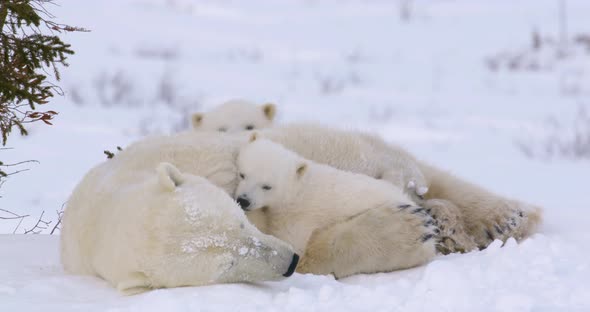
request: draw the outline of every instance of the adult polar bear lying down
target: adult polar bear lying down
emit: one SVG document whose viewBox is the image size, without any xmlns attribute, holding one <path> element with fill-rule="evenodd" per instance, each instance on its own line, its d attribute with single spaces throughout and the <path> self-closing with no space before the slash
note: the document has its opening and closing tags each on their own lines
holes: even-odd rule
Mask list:
<svg viewBox="0 0 590 312">
<path fill-rule="evenodd" d="M 189 281 L 158 281 L 138 265 L 144 257 L 140 254 L 148 252 L 139 247 L 120 251 L 117 242 L 130 246 L 134 244 L 142 245 L 143 240 L 149 241 L 158 233 L 174 233 L 173 228 L 155 228 L 157 216 L 150 217 L 148 221 L 141 221 L 143 215 L 150 215 L 148 211 L 159 211 L 150 205 L 154 202 L 146 196 L 147 192 L 136 191 L 131 185 L 151 185 L 152 190 L 156 182 L 152 171 L 162 162 L 168 162 L 174 165 L 187 176 L 194 175 L 203 177 L 229 194 L 234 194 L 238 181 L 238 172 L 236 162 L 239 148 L 246 143 L 246 136 L 188 132 L 169 136 L 147 138 L 129 146 L 113 158 L 91 170 L 75 190 L 68 203 L 64 217 L 64 228 L 62 236 L 62 257 L 65 269 L 73 273 L 98 275 L 110 281 L 120 289 L 127 292 L 138 292 L 150 287 L 168 287 L 186 284 L 193 285 L 204 282 L 200 279 Z M 157 255 L 147 254 L 155 261 L 149 263 L 149 267 L 155 270 L 166 262 L 159 262 L 161 254 Z M 210 229 L 214 234 L 224 230 L 226 224 L 217 224 L 213 221 L 216 226 Z M 368 225 L 373 231 L 389 233 L 386 229 Z M 207 197 L 190 199 L 200 203 L 212 200 Z M 119 254 L 123 255 L 132 260 L 120 262 Z M 128 219 L 134 220 L 132 226 L 125 225 Z M 186 267 L 172 267 L 180 272 Z M 242 211 L 234 202 L 233 209 Z M 164 209 L 159 216 L 170 218 L 162 215 L 168 213 Z M 206 282 L 227 281 L 211 279 Z M 203 190 L 194 190 L 195 193 L 207 192 Z M 269 278 L 255 275 L 251 278 Z M 133 258 L 130 252 L 140 256 Z M 178 192 L 172 192 L 173 196 L 178 196 Z M 172 224 L 177 221 L 171 221 L 166 224 Z M 198 235 L 206 235 L 199 231 Z M 131 238 L 135 242 L 127 242 Z M 404 257 L 402 252 L 399 257 Z"/>
<path fill-rule="evenodd" d="M 116 157 L 93 168 L 77 186 L 69 200 L 63 218 L 63 227 L 61 235 L 61 257 L 65 270 L 70 273 L 100 276 L 125 294 L 133 294 L 155 288 L 199 285 L 230 282 L 276 280 L 292 274 L 299 259 L 290 246 L 274 237 L 262 233 L 249 222 L 241 209 L 228 194 L 233 190 L 235 177 L 235 144 L 219 144 L 216 138 L 208 135 L 198 136 L 191 134 L 172 138 L 165 137 L 148 139 L 131 146 Z M 179 164 L 184 174 L 170 164 L 160 162 L 166 160 Z M 193 174 L 203 175 L 226 189 L 222 190 L 204 178 Z"/>
</svg>

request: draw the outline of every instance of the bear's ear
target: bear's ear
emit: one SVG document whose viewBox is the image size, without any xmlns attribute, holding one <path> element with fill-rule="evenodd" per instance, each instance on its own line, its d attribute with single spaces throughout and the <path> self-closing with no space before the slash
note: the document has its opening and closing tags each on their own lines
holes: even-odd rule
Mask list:
<svg viewBox="0 0 590 312">
<path fill-rule="evenodd" d="M 306 163 L 302 163 L 297 166 L 296 173 L 297 177 L 300 178 L 304 175 L 307 169 L 307 165 Z"/>
<path fill-rule="evenodd" d="M 194 129 L 199 128 L 202 122 L 203 117 L 204 117 L 202 113 L 194 113 L 191 117 L 191 122 Z"/>
<path fill-rule="evenodd" d="M 258 135 L 257 132 L 253 132 L 250 137 L 249 140 L 249 142 L 253 142 L 257 140 L 258 139 Z"/>
<path fill-rule="evenodd" d="M 176 187 L 180 185 L 184 182 L 184 178 L 181 172 L 173 165 L 169 163 L 163 162 L 158 165 L 157 169 L 158 177 L 160 185 L 166 189 L 166 190 L 173 191 Z"/>
<path fill-rule="evenodd" d="M 271 121 L 274 119 L 276 112 L 276 108 L 275 104 L 271 103 L 267 103 L 267 104 L 262 105 L 262 107 L 264 114 L 267 119 Z"/>
</svg>

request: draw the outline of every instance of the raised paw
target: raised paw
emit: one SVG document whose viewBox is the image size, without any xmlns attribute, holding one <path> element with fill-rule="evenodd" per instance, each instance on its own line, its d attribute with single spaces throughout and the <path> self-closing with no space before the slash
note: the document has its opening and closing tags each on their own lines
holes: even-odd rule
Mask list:
<svg viewBox="0 0 590 312">
<path fill-rule="evenodd" d="M 407 170 L 401 171 L 389 171 L 384 173 L 381 178 L 403 189 L 406 194 L 408 194 L 413 201 L 419 204 L 424 201 L 424 196 L 428 193 L 429 188 L 423 175 L 418 168 L 413 169 L 409 167 Z"/>
<path fill-rule="evenodd" d="M 413 194 L 418 197 L 422 200 L 424 199 L 424 195 L 428 192 L 429 188 L 425 185 L 421 185 L 417 184 L 415 180 L 410 180 L 406 185 L 406 189 L 411 196 Z"/>
<path fill-rule="evenodd" d="M 406 185 L 405 187 L 405 191 L 415 202 L 419 203 L 423 202 L 424 198 L 424 195 L 428 192 L 429 188 L 424 184 L 419 184 L 415 181 L 414 180 L 410 180 Z"/>
</svg>

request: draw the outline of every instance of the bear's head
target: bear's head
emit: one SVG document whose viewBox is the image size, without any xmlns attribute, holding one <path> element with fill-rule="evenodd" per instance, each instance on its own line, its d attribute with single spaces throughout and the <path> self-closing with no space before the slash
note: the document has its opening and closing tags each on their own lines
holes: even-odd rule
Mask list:
<svg viewBox="0 0 590 312">
<path fill-rule="evenodd" d="M 276 280 L 290 276 L 294 271 L 299 257 L 288 244 L 272 236 L 262 233 L 248 221 L 244 213 L 233 199 L 225 192 L 202 177 L 182 173 L 170 163 L 161 163 L 157 169 L 157 176 L 150 185 L 151 195 L 145 195 L 151 209 L 150 217 L 147 222 L 150 254 L 146 258 L 143 272 L 150 283 L 150 288 L 201 285 L 219 283 Z"/>
<path fill-rule="evenodd" d="M 229 133 L 252 130 L 271 127 L 276 113 L 276 109 L 275 105 L 270 103 L 258 105 L 245 100 L 236 99 L 228 101 L 216 107 L 211 111 L 204 113 L 196 113 L 191 116 L 191 120 L 194 130 L 201 131 L 210 131 L 229 132 Z"/>
<path fill-rule="evenodd" d="M 301 180 L 306 173 L 308 161 L 291 151 L 278 144 L 266 139 L 257 138 L 257 133 L 253 133 L 250 138 L 250 142 L 240 149 L 237 162 L 239 173 L 239 183 L 236 190 L 235 197 L 243 210 L 248 211 L 263 208 L 277 207 L 291 196 L 296 196 Z"/>
</svg>

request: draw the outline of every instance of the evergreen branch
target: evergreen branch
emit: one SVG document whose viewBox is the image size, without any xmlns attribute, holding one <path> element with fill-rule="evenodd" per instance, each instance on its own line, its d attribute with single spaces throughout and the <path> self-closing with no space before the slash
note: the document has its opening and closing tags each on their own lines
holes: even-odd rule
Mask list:
<svg viewBox="0 0 590 312">
<path fill-rule="evenodd" d="M 75 53 L 70 45 L 62 41 L 55 33 L 78 31 L 89 31 L 83 28 L 60 24 L 51 20 L 55 17 L 43 6 L 47 4 L 55 4 L 50 0 L 1 0 L 0 6 L 0 129 L 2 136 L 2 145 L 5 145 L 9 135 L 14 128 L 18 129 L 23 136 L 27 134 L 24 124 L 41 121 L 51 126 L 50 120 L 58 113 L 52 111 L 36 112 L 36 106 L 46 104 L 55 94 L 63 95 L 63 91 L 59 87 L 47 80 L 50 76 L 59 82 L 61 74 L 58 67 L 68 67 L 67 57 Z M 33 112 L 21 110 L 21 104 L 26 104 Z M 41 28 L 47 29 L 50 34 L 43 34 Z"/>
<path fill-rule="evenodd" d="M 3 30 L 6 20 L 8 13 L 8 7 L 6 3 L 2 2 L 1 4 L 0 2 L 0 31 L 4 31 Z"/>
</svg>

